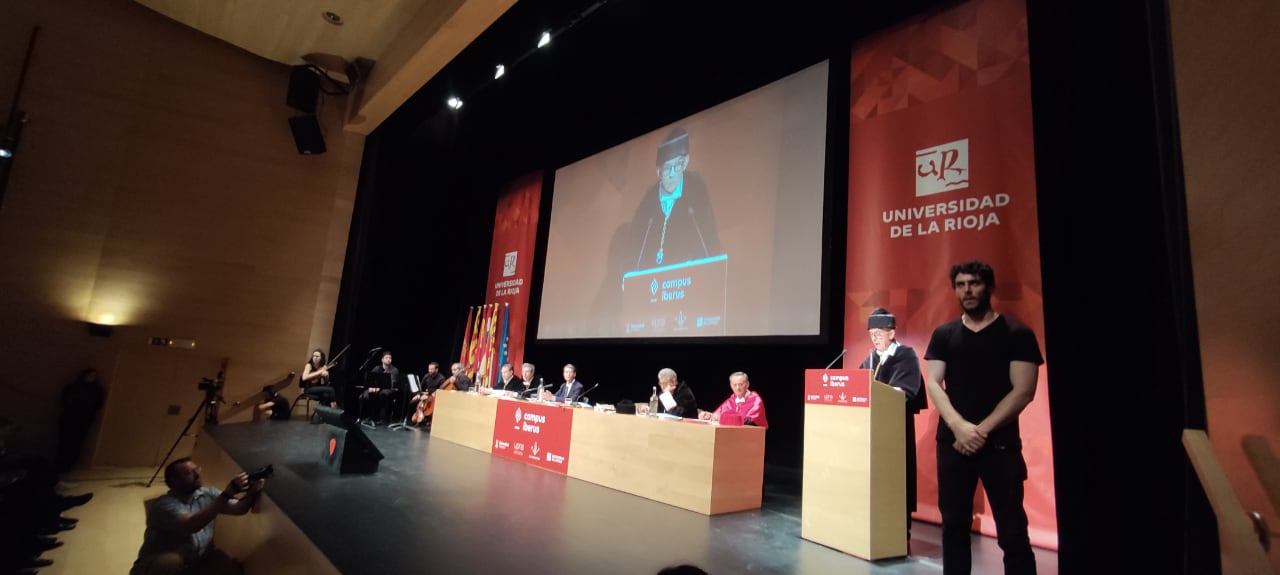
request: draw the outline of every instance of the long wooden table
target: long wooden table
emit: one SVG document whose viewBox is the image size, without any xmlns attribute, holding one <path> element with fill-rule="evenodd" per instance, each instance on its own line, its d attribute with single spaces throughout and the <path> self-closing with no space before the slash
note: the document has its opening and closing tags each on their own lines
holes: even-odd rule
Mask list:
<svg viewBox="0 0 1280 575">
<path fill-rule="evenodd" d="M 759 508 L 761 504 L 765 441 L 765 429 L 749 426 L 724 426 L 700 422 L 681 421 L 574 409 L 568 458 L 568 476 L 700 513 L 711 515 Z M 432 426 L 432 438 L 445 440 L 486 452 L 492 453 L 498 401 L 516 401 L 460 392 L 443 392 L 438 395 Z"/>
</svg>

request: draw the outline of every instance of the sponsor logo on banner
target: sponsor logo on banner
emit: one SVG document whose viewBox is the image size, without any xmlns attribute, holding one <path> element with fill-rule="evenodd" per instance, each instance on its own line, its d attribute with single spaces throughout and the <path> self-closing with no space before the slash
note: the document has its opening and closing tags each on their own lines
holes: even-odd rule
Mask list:
<svg viewBox="0 0 1280 575">
<path fill-rule="evenodd" d="M 920 197 L 969 188 L 969 155 L 968 138 L 916 151 L 916 196 Z"/>
<path fill-rule="evenodd" d="M 805 379 L 805 403 L 847 406 L 852 407 L 869 407 L 869 370 L 808 370 Z"/>
<path fill-rule="evenodd" d="M 503 266 L 503 277 L 509 277 L 515 275 L 517 267 L 517 261 L 518 251 L 512 251 L 505 254 Z"/>
<path fill-rule="evenodd" d="M 509 401 L 499 401 L 495 418 L 493 454 L 561 473 L 567 473 L 573 411 L 569 409 L 553 405 L 527 404 Z"/>
</svg>

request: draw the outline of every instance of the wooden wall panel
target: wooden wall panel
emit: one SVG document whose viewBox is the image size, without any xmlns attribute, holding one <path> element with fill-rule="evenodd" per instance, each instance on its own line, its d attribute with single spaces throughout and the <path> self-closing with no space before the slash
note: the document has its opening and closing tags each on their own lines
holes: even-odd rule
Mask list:
<svg viewBox="0 0 1280 575">
<path fill-rule="evenodd" d="M 7 111 L 32 25 L 43 27 L 20 106 L 30 115 L 0 215 L 0 414 L 24 424 L 24 450 L 49 453 L 55 441 L 60 388 L 85 366 L 99 368 L 110 390 L 97 464 L 146 465 L 157 463 L 154 442 L 170 443 L 174 419 L 180 427 L 200 397 L 195 384 L 214 359 L 229 358 L 226 396 L 237 399 L 303 365 L 310 348 L 328 346 L 364 139 L 341 129 L 345 98 L 329 98 L 320 109 L 329 153 L 313 157 L 297 155 L 286 119 L 295 113 L 284 105 L 289 70 L 189 28 L 127 0 L 69 0 L 57 2 L 15 2 L 0 4 L 0 105 Z M 146 344 L 149 336 L 197 338 L 196 352 L 154 348 Z M 83 321 L 100 319 L 106 313 L 122 324 L 109 339 L 89 337 Z M 167 415 L 168 405 L 181 405 L 181 414 Z"/>
<path fill-rule="evenodd" d="M 1230 8 L 1204 0 L 1183 0 L 1169 4 L 1182 150 L 1206 401 L 1212 445 L 1245 509 L 1262 513 L 1272 533 L 1271 563 L 1280 570 L 1280 503 L 1280 387 L 1275 380 L 1280 368 L 1280 305 L 1273 293 L 1280 280 L 1280 247 L 1274 225 L 1280 215 L 1280 172 L 1275 169 L 1274 151 L 1280 147 L 1280 109 L 1275 108 L 1275 94 L 1280 91 L 1280 64 L 1273 56 L 1280 51 L 1280 2 L 1268 0 L 1233 3 Z"/>
</svg>

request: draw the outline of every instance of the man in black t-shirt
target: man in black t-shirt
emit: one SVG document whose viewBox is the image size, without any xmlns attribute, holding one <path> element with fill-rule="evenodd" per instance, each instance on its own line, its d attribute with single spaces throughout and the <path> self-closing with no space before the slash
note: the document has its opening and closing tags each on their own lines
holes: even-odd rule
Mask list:
<svg viewBox="0 0 1280 575">
<path fill-rule="evenodd" d="M 940 415 L 937 452 L 939 507 L 943 523 L 943 567 L 945 575 L 967 575 L 971 568 L 970 530 L 972 522 L 973 494 L 981 478 L 995 520 L 999 545 L 1004 552 L 1005 574 L 1035 574 L 1035 561 L 1028 537 L 1028 521 L 1023 505 L 1023 485 L 1028 473 L 1021 451 L 1018 416 L 1034 397 L 1039 365 L 1044 362 L 1035 335 L 1027 326 L 993 311 L 990 297 L 996 286 L 993 268 L 977 260 L 954 265 L 949 276 L 963 313 L 959 319 L 938 327 L 932 335 L 925 357 L 927 364 L 926 390 Z"/>
</svg>

